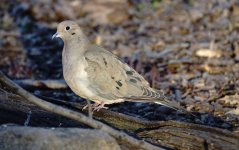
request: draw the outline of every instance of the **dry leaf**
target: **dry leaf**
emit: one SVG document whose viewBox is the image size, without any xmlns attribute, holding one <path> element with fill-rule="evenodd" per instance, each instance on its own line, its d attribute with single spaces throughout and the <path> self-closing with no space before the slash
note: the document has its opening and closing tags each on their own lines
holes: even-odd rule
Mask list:
<svg viewBox="0 0 239 150">
<path fill-rule="evenodd" d="M 219 74 L 224 73 L 229 70 L 228 67 L 220 67 L 222 66 L 217 67 L 208 65 L 204 65 L 204 70 L 209 73 L 212 74 Z"/>
<path fill-rule="evenodd" d="M 203 13 L 201 10 L 197 9 L 192 9 L 189 11 L 190 19 L 194 22 L 195 22 L 202 18 L 204 14 Z"/>
<path fill-rule="evenodd" d="M 113 53 L 120 57 L 132 57 L 135 52 L 135 49 L 132 48 L 124 45 L 123 44 L 119 44 L 117 50 L 113 51 Z"/>
<path fill-rule="evenodd" d="M 90 1 L 84 5 L 83 9 L 82 10 L 86 13 L 88 13 L 87 17 L 88 17 L 94 21 L 95 23 L 100 24 L 106 25 L 109 24 L 119 24 L 128 19 L 129 17 L 128 10 L 128 6 L 126 2 L 125 3 L 116 1 L 106 1 L 106 2 L 94 0 L 92 1 Z"/>
<path fill-rule="evenodd" d="M 218 100 L 220 104 L 223 104 L 225 106 L 239 106 L 239 96 L 237 93 L 236 95 L 226 96 Z"/>
<path fill-rule="evenodd" d="M 213 58 L 214 57 L 218 58 L 222 56 L 222 52 L 219 50 L 204 49 L 200 49 L 196 51 L 196 56 L 203 57 Z"/>
<path fill-rule="evenodd" d="M 37 1 L 34 0 L 25 2 L 25 6 L 26 5 L 29 7 L 30 11 L 34 17 L 35 18 L 39 21 L 44 22 L 57 22 L 60 20 L 67 20 L 72 19 L 70 20 L 75 20 L 78 18 L 76 17 L 82 16 L 83 12 L 82 11 L 82 3 L 79 1 L 75 0 L 68 2 L 70 1 L 64 0 L 56 0 L 58 1 L 52 0 L 47 0 Z"/>
<path fill-rule="evenodd" d="M 239 106 L 238 108 L 228 111 L 226 114 L 230 114 L 239 115 Z"/>
</svg>

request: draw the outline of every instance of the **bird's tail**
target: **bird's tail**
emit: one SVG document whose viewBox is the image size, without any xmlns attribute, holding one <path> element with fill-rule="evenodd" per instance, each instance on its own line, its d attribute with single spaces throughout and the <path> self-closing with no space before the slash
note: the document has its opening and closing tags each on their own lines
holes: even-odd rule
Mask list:
<svg viewBox="0 0 239 150">
<path fill-rule="evenodd" d="M 151 102 L 166 106 L 173 109 L 181 112 L 187 114 L 189 114 L 197 118 L 197 116 L 188 111 L 180 106 L 177 102 L 168 100 L 166 96 L 163 95 L 165 94 L 160 91 L 153 89 L 144 89 L 144 91 L 148 91 L 142 96 L 135 96 L 125 97 L 123 98 L 127 101 L 132 101 L 136 102 L 134 101 L 143 102 Z"/>
<path fill-rule="evenodd" d="M 157 100 L 159 101 L 154 101 L 154 103 L 166 106 L 167 107 L 168 107 L 177 111 L 179 111 L 183 113 L 193 115 L 191 116 L 198 117 L 180 106 L 177 102 L 168 100 L 166 97 L 161 95 L 160 99 Z"/>
</svg>

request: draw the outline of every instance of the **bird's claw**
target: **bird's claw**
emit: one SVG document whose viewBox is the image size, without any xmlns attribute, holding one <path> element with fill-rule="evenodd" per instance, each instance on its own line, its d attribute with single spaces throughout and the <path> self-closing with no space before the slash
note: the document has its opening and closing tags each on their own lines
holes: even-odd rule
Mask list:
<svg viewBox="0 0 239 150">
<path fill-rule="evenodd" d="M 95 111 L 99 112 L 98 111 L 103 108 L 105 109 L 108 109 L 108 107 L 104 106 L 106 104 L 102 103 L 98 104 L 100 103 L 93 103 L 95 104 L 91 104 L 91 105 L 93 112 Z M 86 105 L 81 109 L 83 110 L 89 107 L 88 103 L 87 105 Z"/>
<path fill-rule="evenodd" d="M 98 111 L 103 108 L 106 109 L 107 109 L 109 108 L 103 105 L 105 104 L 101 104 L 93 108 L 93 112 L 95 111 L 99 112 Z"/>
</svg>

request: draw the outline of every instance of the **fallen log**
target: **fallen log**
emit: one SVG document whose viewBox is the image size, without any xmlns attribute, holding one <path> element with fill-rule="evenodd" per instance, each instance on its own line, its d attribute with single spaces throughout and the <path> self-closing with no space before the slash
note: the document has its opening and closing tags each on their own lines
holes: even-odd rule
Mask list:
<svg viewBox="0 0 239 150">
<path fill-rule="evenodd" d="M 65 81 L 63 80 L 39 80 L 27 79 L 24 79 L 20 80 L 15 80 L 13 81 L 22 87 L 31 88 L 36 88 L 53 89 L 64 89 L 68 88 L 68 87 Z"/>
<path fill-rule="evenodd" d="M 73 110 L 57 105 L 50 103 L 39 98 L 26 91 L 9 79 L 0 71 L 0 84 L 3 85 L 13 92 L 13 93 L 18 95 L 22 97 L 28 101 L 45 110 L 71 119 L 93 128 L 98 129 L 102 131 L 107 133 L 116 139 L 121 143 L 127 144 L 131 146 L 131 149 L 135 149 L 156 150 L 163 150 L 165 149 L 158 146 L 155 146 L 149 143 L 142 140 L 140 140 L 130 136 L 127 134 L 121 131 L 119 131 L 113 128 L 112 127 L 101 122 L 88 117 L 83 114 Z"/>
<path fill-rule="evenodd" d="M 133 117 L 103 109 L 100 111 L 94 113 L 94 117 L 108 123 L 112 126 L 135 134 L 142 138 L 146 139 L 152 143 L 159 144 L 172 149 L 182 149 L 202 150 L 200 149 L 219 150 L 228 149 L 237 150 L 239 146 L 239 135 L 230 131 L 196 124 L 185 123 L 173 121 L 148 121 Z M 52 125 L 58 126 L 60 121 L 62 126 L 80 126 L 79 122 L 75 122 L 70 119 L 64 118 L 49 112 L 45 111 L 34 105 L 29 103 L 20 97 L 14 94 L 4 93 L 0 97 L 0 108 L 1 112 L 0 117 L 5 115 L 12 116 L 13 121 L 10 118 L 11 123 L 17 123 L 14 120 L 14 115 L 19 114 L 21 111 L 24 115 L 20 116 L 22 124 L 26 120 L 28 112 L 32 110 L 32 115 L 36 113 L 39 115 L 31 117 L 30 124 L 36 125 L 40 122 L 44 122 L 47 116 L 49 123 Z M 62 104 L 67 106 L 72 107 L 82 108 L 82 106 L 75 103 L 71 103 L 62 101 Z M 3 89 L 4 82 L 0 79 L 0 84 Z M 9 115 L 10 110 L 14 112 Z M 57 118 L 58 122 L 54 119 Z"/>
</svg>

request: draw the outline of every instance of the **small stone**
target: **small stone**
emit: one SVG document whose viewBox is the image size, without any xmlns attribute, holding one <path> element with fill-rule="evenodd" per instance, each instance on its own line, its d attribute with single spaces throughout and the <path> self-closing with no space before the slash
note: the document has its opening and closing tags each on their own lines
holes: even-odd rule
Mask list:
<svg viewBox="0 0 239 150">
<path fill-rule="evenodd" d="M 84 150 L 121 150 L 116 140 L 107 134 L 101 131 L 92 129 L 65 128 L 55 128 L 54 130 L 51 128 L 46 128 L 26 127 L 14 126 L 16 127 L 9 126 L 11 127 L 0 127 L 0 149 L 3 150 L 44 150 Z"/>
</svg>

